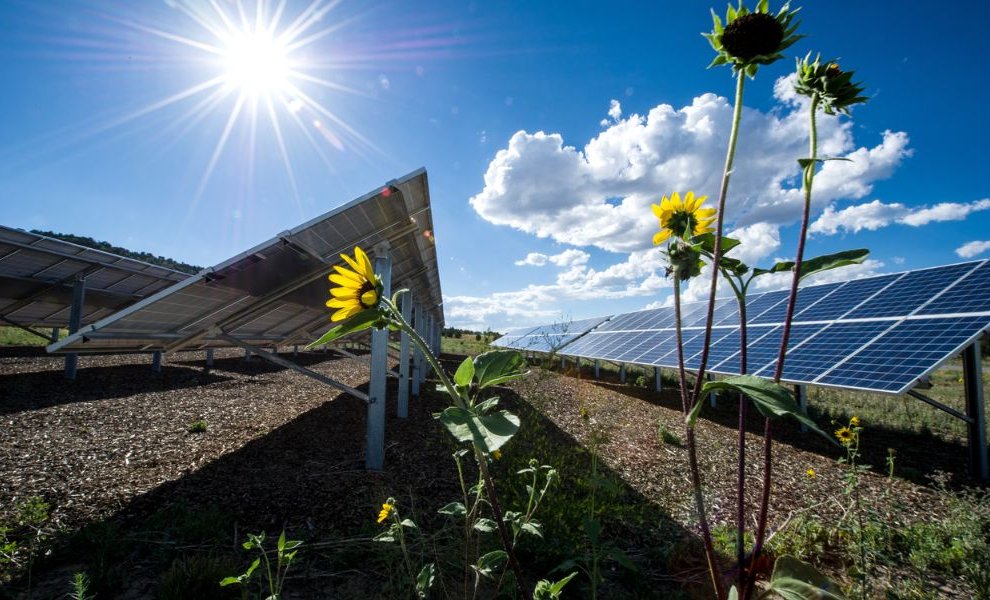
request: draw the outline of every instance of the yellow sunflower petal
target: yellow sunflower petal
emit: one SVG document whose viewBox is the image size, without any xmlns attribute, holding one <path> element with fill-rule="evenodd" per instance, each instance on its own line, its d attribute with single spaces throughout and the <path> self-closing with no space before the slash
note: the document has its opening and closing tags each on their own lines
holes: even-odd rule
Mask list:
<svg viewBox="0 0 990 600">
<path fill-rule="evenodd" d="M 340 256 L 351 268 L 354 272 L 360 276 L 362 268 L 360 261 L 353 259 L 349 256 L 347 254 L 341 253 Z M 355 249 L 357 250 L 357 246 Z"/>
<path fill-rule="evenodd" d="M 335 288 L 330 288 L 330 294 L 334 297 L 341 299 L 345 299 L 358 300 L 358 295 L 359 289 L 340 287 Z"/>
<path fill-rule="evenodd" d="M 361 275 L 345 267 L 344 267 L 335 264 L 334 268 L 337 272 L 339 274 L 352 280 L 359 285 L 363 284 L 364 280 Z"/>
<path fill-rule="evenodd" d="M 665 212 L 662 206 L 655 204 L 651 204 L 652 211 L 657 218 L 662 220 L 664 216 L 662 216 Z"/>
<path fill-rule="evenodd" d="M 694 212 L 695 217 L 700 220 L 709 219 L 715 215 L 717 211 L 713 208 L 700 208 Z"/>
<path fill-rule="evenodd" d="M 352 279 L 339 274 L 334 273 L 334 274 L 329 275 L 328 279 L 333 283 L 335 283 L 342 287 L 357 290 L 363 285 L 363 282 L 357 282 Z"/>
<path fill-rule="evenodd" d="M 375 281 L 376 277 L 372 263 L 364 251 L 359 247 L 355 246 L 355 259 L 361 264 L 362 268 L 358 270 L 358 273 L 364 276 L 369 281 Z"/>
<path fill-rule="evenodd" d="M 680 196 L 678 192 L 673 192 L 670 197 L 670 202 L 671 210 L 676 211 L 682 209 L 683 205 Z"/>
<path fill-rule="evenodd" d="M 359 306 L 359 302 L 355 299 L 349 299 L 331 298 L 326 302 L 326 306 L 332 308 L 341 308 L 355 306 Z"/>
<path fill-rule="evenodd" d="M 672 232 L 668 229 L 664 229 L 654 235 L 653 240 L 653 245 L 658 245 L 670 238 Z"/>
<path fill-rule="evenodd" d="M 353 315 L 360 311 L 360 307 L 342 308 L 334 313 L 331 317 L 331 322 L 336 322 L 345 320 L 349 318 Z"/>
</svg>

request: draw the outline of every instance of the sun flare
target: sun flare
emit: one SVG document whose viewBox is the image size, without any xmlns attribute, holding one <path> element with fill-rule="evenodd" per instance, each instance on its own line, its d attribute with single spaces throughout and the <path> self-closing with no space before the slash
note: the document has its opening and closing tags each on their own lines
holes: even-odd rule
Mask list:
<svg viewBox="0 0 990 600">
<path fill-rule="evenodd" d="M 226 83 L 243 93 L 254 95 L 266 95 L 288 91 L 291 71 L 287 45 L 281 42 L 267 31 L 259 29 L 238 31 L 225 40 L 222 58 L 222 64 Z"/>
</svg>

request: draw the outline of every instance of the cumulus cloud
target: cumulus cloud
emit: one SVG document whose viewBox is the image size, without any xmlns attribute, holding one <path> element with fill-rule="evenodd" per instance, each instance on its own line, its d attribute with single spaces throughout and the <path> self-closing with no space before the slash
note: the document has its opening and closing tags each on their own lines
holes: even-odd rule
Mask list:
<svg viewBox="0 0 990 600">
<path fill-rule="evenodd" d="M 990 241 L 974 241 L 964 244 L 955 250 L 957 255 L 963 258 L 971 258 L 981 254 L 990 250 Z"/>
<path fill-rule="evenodd" d="M 587 264 L 591 256 L 586 252 L 576 249 L 568 249 L 558 254 L 551 255 L 535 252 L 528 253 L 526 257 L 513 263 L 517 266 L 543 266 L 548 263 L 561 267 L 570 267 Z"/>
<path fill-rule="evenodd" d="M 901 203 L 884 203 L 878 200 L 863 204 L 853 205 L 837 211 L 834 206 L 827 206 L 822 214 L 809 228 L 809 233 L 816 234 L 833 235 L 840 232 L 855 233 L 864 230 L 876 230 L 894 223 L 918 227 L 934 222 L 963 220 L 971 213 L 990 209 L 990 199 L 984 199 L 967 203 L 944 202 L 930 207 L 909 207 Z"/>
<path fill-rule="evenodd" d="M 542 266 L 546 264 L 548 259 L 548 256 L 544 254 L 535 252 L 531 252 L 523 259 L 514 262 L 515 266 Z"/>
<path fill-rule="evenodd" d="M 705 93 L 679 109 L 663 103 L 644 115 L 632 114 L 623 119 L 619 102 L 614 102 L 606 129 L 579 148 L 567 144 L 559 133 L 517 131 L 497 153 L 484 174 L 484 188 L 469 201 L 478 214 L 490 222 L 577 246 L 594 246 L 611 251 L 626 252 L 647 249 L 656 226 L 648 208 L 663 192 L 692 190 L 713 199 L 717 193 L 732 110 L 727 98 Z M 807 146 L 806 115 L 800 110 L 799 101 L 790 99 L 779 85 L 777 108 L 766 112 L 744 108 L 737 158 L 727 209 L 729 222 L 741 227 L 761 222 L 779 226 L 793 222 L 801 213 L 800 173 L 795 157 L 804 155 Z M 815 212 L 839 199 L 859 199 L 871 192 L 874 182 L 889 176 L 910 152 L 906 133 L 887 131 L 873 147 L 855 146 L 850 121 L 823 115 L 818 131 L 823 155 L 846 156 L 853 162 L 827 161 L 816 180 Z"/>
</svg>

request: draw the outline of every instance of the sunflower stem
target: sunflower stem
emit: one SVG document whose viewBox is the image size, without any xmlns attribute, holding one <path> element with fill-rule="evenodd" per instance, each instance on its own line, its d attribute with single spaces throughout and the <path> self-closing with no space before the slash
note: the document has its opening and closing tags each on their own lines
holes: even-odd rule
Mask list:
<svg viewBox="0 0 990 600">
<path fill-rule="evenodd" d="M 811 96 L 810 111 L 810 133 L 809 140 L 810 160 L 804 168 L 803 180 L 804 204 L 788 302 L 773 381 L 779 384 L 783 372 L 791 328 L 798 292 L 803 257 L 809 224 L 813 183 L 817 164 L 817 128 L 816 115 L 820 99 L 820 95 L 816 93 Z M 764 441 L 764 459 L 763 488 L 761 496 L 755 541 L 752 559 L 755 560 L 761 552 L 765 541 L 772 476 L 772 437 L 773 431 L 772 422 L 769 418 L 765 420 Z M 748 581 L 743 599 L 747 598 L 755 583 L 755 577 L 750 577 Z"/>
<path fill-rule="evenodd" d="M 694 425 L 686 421 L 685 426 L 685 436 L 688 453 L 694 500 L 698 514 L 706 558 L 716 597 L 720 600 L 725 597 L 723 578 L 715 552 L 709 525 L 707 520 L 702 489 L 700 471 L 698 464 Z M 680 278 L 675 274 L 674 279 L 674 301 L 678 359 L 678 370 L 683 409 L 685 415 L 689 414 L 692 405 L 688 403 L 688 395 L 683 347 L 680 293 Z"/>
</svg>

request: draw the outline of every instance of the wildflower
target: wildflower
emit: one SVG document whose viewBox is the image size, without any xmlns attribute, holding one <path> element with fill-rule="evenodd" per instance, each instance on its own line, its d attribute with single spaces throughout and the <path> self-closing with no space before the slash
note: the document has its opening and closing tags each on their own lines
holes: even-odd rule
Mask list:
<svg viewBox="0 0 990 600">
<path fill-rule="evenodd" d="M 377 522 L 380 524 L 384 522 L 390 515 L 394 509 L 394 504 L 387 502 L 382 504 L 382 508 L 379 513 Z"/>
<path fill-rule="evenodd" d="M 859 427 L 860 425 L 860 421 L 858 417 L 856 416 L 852 416 L 850 420 L 850 426 L 853 427 Z"/>
<path fill-rule="evenodd" d="M 811 98 L 817 97 L 819 103 L 824 112 L 831 115 L 837 112 L 848 114 L 848 107 L 855 104 L 866 102 L 868 98 L 860 95 L 864 88 L 858 83 L 852 83 L 853 71 L 842 71 L 838 64 L 833 61 L 822 62 L 820 53 L 812 62 L 810 52 L 802 59 L 798 59 L 796 63 L 797 79 L 793 87 L 797 93 Z"/>
<path fill-rule="evenodd" d="M 847 427 L 841 427 L 835 431 L 835 435 L 840 443 L 847 446 L 853 442 L 856 436 L 856 435 L 852 430 Z"/>
<path fill-rule="evenodd" d="M 374 270 L 370 260 L 363 250 L 359 247 L 355 247 L 353 259 L 345 254 L 340 255 L 350 267 L 334 266 L 336 273 L 329 274 L 328 279 L 339 286 L 330 289 L 331 298 L 325 303 L 328 308 L 338 309 L 331 317 L 331 321 L 342 321 L 364 310 L 374 308 L 379 303 L 382 285 Z"/>
<path fill-rule="evenodd" d="M 814 469 L 810 468 L 806 470 L 806 476 L 810 479 L 815 479 L 817 475 Z"/>
<path fill-rule="evenodd" d="M 502 456 L 502 454 L 500 450 L 494 450 L 491 454 L 492 457 L 496 460 L 500 460 Z"/>
<path fill-rule="evenodd" d="M 794 34 L 798 24 L 792 22 L 798 10 L 791 11 L 787 2 L 776 15 L 770 14 L 767 0 L 760 0 L 754 11 L 750 11 L 740 0 L 738 8 L 728 6 L 724 28 L 718 15 L 712 10 L 713 26 L 712 32 L 702 34 L 710 43 L 717 55 L 708 68 L 723 64 L 732 64 L 737 71 L 745 71 L 750 78 L 755 76 L 759 64 L 770 64 L 782 57 L 782 52 L 802 37 Z"/>
<path fill-rule="evenodd" d="M 716 210 L 712 208 L 702 208 L 702 204 L 706 200 L 707 196 L 696 197 L 693 191 L 688 191 L 685 195 L 683 201 L 677 192 L 673 192 L 670 197 L 664 196 L 660 205 L 653 204 L 652 209 L 659 222 L 661 231 L 654 235 L 653 242 L 657 246 L 671 237 L 690 237 L 713 231 L 712 223 L 714 222 Z"/>
</svg>

